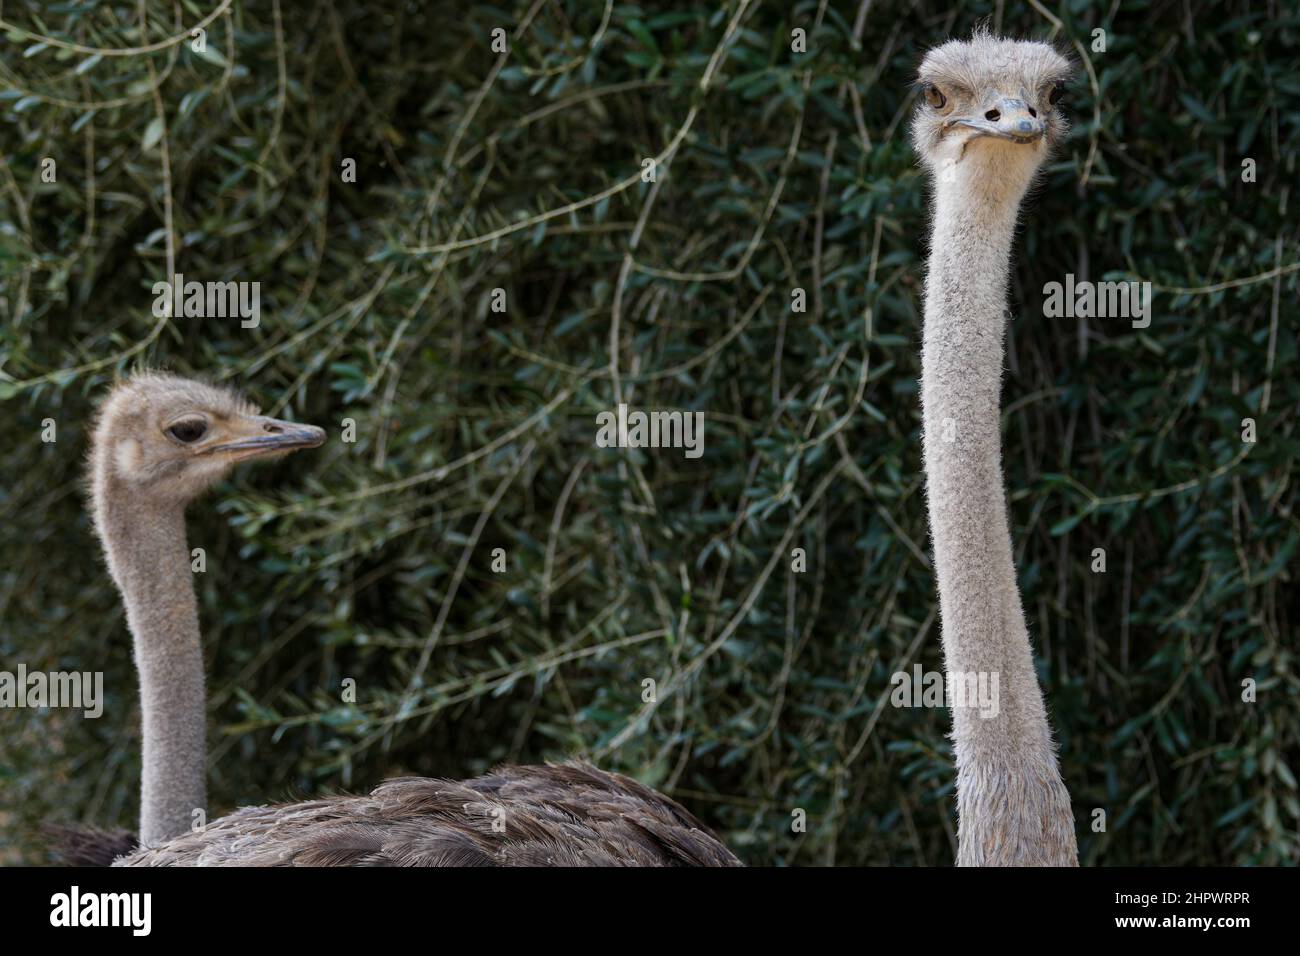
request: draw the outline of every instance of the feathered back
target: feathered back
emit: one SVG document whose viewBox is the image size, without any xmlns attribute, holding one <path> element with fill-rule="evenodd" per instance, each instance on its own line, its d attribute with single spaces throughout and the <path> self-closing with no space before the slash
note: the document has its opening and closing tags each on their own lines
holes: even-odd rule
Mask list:
<svg viewBox="0 0 1300 956">
<path fill-rule="evenodd" d="M 162 846 L 137 852 L 119 865 L 140 866 L 206 865 L 295 866 L 740 866 L 740 861 L 696 818 L 676 802 L 633 780 L 579 762 L 559 765 L 508 767 L 463 783 L 437 779 L 401 778 L 387 781 L 366 796 L 343 796 L 289 805 L 244 808 L 209 824 L 203 832 L 184 834 Z"/>
<path fill-rule="evenodd" d="M 86 867 L 106 867 L 112 865 L 115 860 L 137 849 L 138 841 L 135 833 L 124 829 L 105 829 L 89 826 L 50 823 L 43 825 L 41 829 L 46 838 L 49 850 L 55 862 L 63 866 Z"/>
</svg>

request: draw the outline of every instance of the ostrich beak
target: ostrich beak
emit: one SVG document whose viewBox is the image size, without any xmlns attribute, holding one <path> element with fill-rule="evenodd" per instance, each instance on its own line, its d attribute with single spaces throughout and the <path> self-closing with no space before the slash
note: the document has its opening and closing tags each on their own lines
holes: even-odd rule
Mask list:
<svg viewBox="0 0 1300 956">
<path fill-rule="evenodd" d="M 230 454 L 242 460 L 305 448 L 317 447 L 325 442 L 326 432 L 319 427 L 280 420 L 264 416 L 248 416 L 230 423 L 231 437 L 206 448 L 200 454 Z"/>
<path fill-rule="evenodd" d="M 983 136 L 991 136 L 1024 145 L 1035 143 L 1043 137 L 1046 127 L 1043 120 L 1031 114 L 1028 104 L 1022 99 L 1011 97 L 999 97 L 990 109 L 982 116 L 958 116 L 947 119 L 944 127 L 961 126 L 970 128 L 976 131 L 971 139 Z"/>
</svg>

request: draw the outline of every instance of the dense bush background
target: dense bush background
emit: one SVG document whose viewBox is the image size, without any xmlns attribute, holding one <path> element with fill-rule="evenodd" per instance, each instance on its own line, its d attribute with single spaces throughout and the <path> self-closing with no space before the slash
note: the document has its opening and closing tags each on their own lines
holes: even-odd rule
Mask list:
<svg viewBox="0 0 1300 956">
<path fill-rule="evenodd" d="M 1075 128 L 1026 210 L 1014 270 L 1005 401 L 1006 457 L 1022 586 L 1087 864 L 1276 863 L 1297 861 L 1296 485 L 1297 148 L 1300 144 L 1300 20 L 1280 3 L 935 3 L 659 4 L 526 2 L 509 6 L 331 1 L 236 3 L 209 24 L 204 55 L 178 39 L 214 5 L 148 3 L 6 3 L 0 48 L 0 468 L 0 665 L 106 671 L 105 717 L 9 710 L 0 716 L 0 850 L 8 860 L 43 861 L 32 827 L 45 818 L 131 825 L 136 814 L 137 714 L 128 634 L 88 526 L 80 484 L 88 420 L 112 378 L 145 363 L 239 385 L 269 410 L 330 427 L 334 441 L 279 466 L 245 471 L 191 510 L 191 545 L 208 549 L 209 572 L 198 580 L 211 679 L 211 808 L 372 785 L 390 773 L 469 776 L 500 762 L 584 755 L 677 795 L 753 864 L 948 864 L 955 850 L 948 712 L 889 707 L 890 673 L 941 664 L 923 504 L 917 378 L 927 192 L 906 138 L 913 72 L 924 49 L 985 19 L 999 32 L 1056 40 L 1084 63 L 1066 101 Z M 594 415 L 621 399 L 640 407 L 706 411 L 705 456 L 595 449 Z M 1042 285 L 1067 274 L 1150 279 L 1157 287 L 1152 325 L 1042 318 Z M 150 286 L 169 274 L 262 282 L 263 322 L 153 318 Z M 640 161 L 678 146 L 653 186 L 639 182 Z M 642 709 L 643 678 L 658 680 L 660 707 Z M 808 549 L 808 573 L 790 573 L 792 548 Z M 489 50 L 496 26 L 511 36 L 508 56 Z M 791 54 L 792 28 L 808 30 L 808 54 Z M 489 311 L 492 288 L 507 290 L 508 314 Z M 357 444 L 337 440 L 342 419 L 356 419 Z M 358 681 L 358 703 L 340 703 L 342 679 Z M 807 289 L 808 313 L 790 311 L 792 288 Z M 88 50 L 145 46 L 152 52 L 113 57 Z M 494 547 L 508 550 L 508 573 L 490 571 Z M 42 158 L 57 160 L 57 184 L 40 181 Z M 791 834 L 793 809 L 808 811 L 808 833 Z M 44 418 L 58 421 L 58 443 L 40 442 Z M 1258 703 L 1240 701 L 1245 677 L 1258 681 Z M 1244 417 L 1256 419 L 1259 442 L 1242 444 Z M 1107 574 L 1089 570 L 1096 547 L 1107 549 Z M 1093 808 L 1107 810 L 1107 833 L 1091 832 Z M 345 157 L 357 160 L 357 183 L 340 182 Z M 1258 182 L 1242 183 L 1242 158 L 1256 160 Z M 1090 52 L 1095 27 L 1107 29 L 1107 52 Z"/>
</svg>

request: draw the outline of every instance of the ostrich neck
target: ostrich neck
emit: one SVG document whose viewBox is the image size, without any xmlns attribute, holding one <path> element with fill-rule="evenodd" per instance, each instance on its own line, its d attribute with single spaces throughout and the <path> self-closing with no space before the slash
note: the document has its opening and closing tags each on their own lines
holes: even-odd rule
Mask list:
<svg viewBox="0 0 1300 956">
<path fill-rule="evenodd" d="M 952 702 L 954 748 L 958 770 L 959 862 L 1071 862 L 1075 850 L 1068 798 L 1060 779 L 1016 582 L 1001 466 L 1000 400 L 1008 268 L 1017 211 L 1024 187 L 993 194 L 974 181 L 936 182 L 935 218 L 926 288 L 921 382 L 928 508 L 939 590 L 945 667 L 948 689 L 985 687 L 991 694 L 994 707 L 972 696 Z M 1040 846 L 1048 829 L 1057 832 L 1059 847 Z"/>
<path fill-rule="evenodd" d="M 922 366 L 922 392 L 925 462 L 932 537 L 940 595 L 946 668 L 950 672 L 999 674 L 999 692 L 1009 669 L 1028 663 L 1028 644 L 1018 639 L 1025 628 L 1016 584 L 1004 495 L 1001 461 L 1000 403 L 1008 264 L 1019 197 L 989 197 L 954 183 L 940 183 L 926 289 Z M 1014 728 L 1012 722 L 974 718 L 970 707 L 953 708 L 959 736 Z"/>
<path fill-rule="evenodd" d="M 194 810 L 206 808 L 206 746 L 204 673 L 197 608 L 184 527 L 184 507 L 179 503 L 142 511 L 130 488 L 116 487 L 97 497 L 97 516 L 114 578 L 122 593 L 134 645 L 134 657 L 139 677 L 142 723 L 141 846 L 152 846 L 190 830 Z"/>
</svg>

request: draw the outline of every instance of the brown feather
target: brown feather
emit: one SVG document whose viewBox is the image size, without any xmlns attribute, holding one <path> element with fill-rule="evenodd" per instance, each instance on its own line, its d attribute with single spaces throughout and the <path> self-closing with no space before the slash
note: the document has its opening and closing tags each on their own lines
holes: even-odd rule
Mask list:
<svg viewBox="0 0 1300 956">
<path fill-rule="evenodd" d="M 576 762 L 558 765 L 507 767 L 465 782 L 403 777 L 385 782 L 367 795 L 339 796 L 296 804 L 245 808 L 212 822 L 201 832 L 184 834 L 160 846 L 136 852 L 116 865 L 137 866 L 235 865 L 274 866 L 740 866 L 739 860 L 696 818 L 676 802 L 631 779 Z"/>
<path fill-rule="evenodd" d="M 65 866 L 86 867 L 111 866 L 116 858 L 132 853 L 138 846 L 136 835 L 131 831 L 123 829 L 106 830 L 90 826 L 46 823 L 40 827 L 48 842 L 50 851 L 56 862 Z"/>
</svg>

